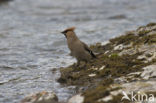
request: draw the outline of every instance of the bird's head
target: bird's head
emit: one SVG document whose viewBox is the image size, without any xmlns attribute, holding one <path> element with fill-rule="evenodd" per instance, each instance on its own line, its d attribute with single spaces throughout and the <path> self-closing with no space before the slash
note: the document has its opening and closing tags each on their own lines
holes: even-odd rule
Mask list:
<svg viewBox="0 0 156 103">
<path fill-rule="evenodd" d="M 75 27 L 71 27 L 69 28 L 68 28 L 61 32 L 61 33 L 65 35 L 66 38 L 74 35 L 74 33 Z"/>
</svg>

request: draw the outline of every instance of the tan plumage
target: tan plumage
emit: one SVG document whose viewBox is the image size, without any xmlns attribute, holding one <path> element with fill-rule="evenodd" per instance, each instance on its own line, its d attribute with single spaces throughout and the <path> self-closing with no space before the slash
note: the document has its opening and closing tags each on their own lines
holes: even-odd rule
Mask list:
<svg viewBox="0 0 156 103">
<path fill-rule="evenodd" d="M 75 57 L 77 60 L 77 65 L 79 65 L 80 61 L 84 61 L 87 62 L 91 60 L 89 59 L 95 58 L 96 58 L 96 57 L 92 51 L 90 49 L 84 42 L 80 41 L 78 37 L 76 35 L 74 31 L 75 29 L 75 27 L 70 27 L 72 28 L 68 28 L 62 32 L 60 33 L 62 33 L 66 36 L 67 40 L 68 48 L 70 49 L 71 53 L 71 55 Z"/>
</svg>

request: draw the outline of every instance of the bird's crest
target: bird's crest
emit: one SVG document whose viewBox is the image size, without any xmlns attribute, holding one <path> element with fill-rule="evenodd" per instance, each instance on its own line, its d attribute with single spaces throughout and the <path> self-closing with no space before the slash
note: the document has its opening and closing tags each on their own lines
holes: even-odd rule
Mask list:
<svg viewBox="0 0 156 103">
<path fill-rule="evenodd" d="M 66 29 L 65 28 L 64 32 L 70 31 L 74 31 L 75 29 L 75 27 L 71 27 Z"/>
</svg>

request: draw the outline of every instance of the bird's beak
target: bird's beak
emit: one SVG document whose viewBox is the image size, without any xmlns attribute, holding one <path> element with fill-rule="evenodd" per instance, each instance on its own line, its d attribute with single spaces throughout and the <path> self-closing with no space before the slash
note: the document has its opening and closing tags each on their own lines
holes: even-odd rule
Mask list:
<svg viewBox="0 0 156 103">
<path fill-rule="evenodd" d="M 63 30 L 61 33 L 64 34 Z"/>
<path fill-rule="evenodd" d="M 60 32 L 65 35 L 66 38 L 66 33 L 64 31 Z"/>
</svg>

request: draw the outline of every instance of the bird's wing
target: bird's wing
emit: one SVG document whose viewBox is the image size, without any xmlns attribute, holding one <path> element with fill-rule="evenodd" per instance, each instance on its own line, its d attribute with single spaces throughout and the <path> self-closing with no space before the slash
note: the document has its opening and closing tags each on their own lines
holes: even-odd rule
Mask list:
<svg viewBox="0 0 156 103">
<path fill-rule="evenodd" d="M 83 42 L 82 41 L 83 47 L 84 45 L 85 50 L 89 52 L 93 58 L 96 58 L 95 54 L 91 51 L 89 47 Z"/>
</svg>

